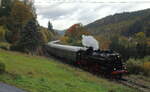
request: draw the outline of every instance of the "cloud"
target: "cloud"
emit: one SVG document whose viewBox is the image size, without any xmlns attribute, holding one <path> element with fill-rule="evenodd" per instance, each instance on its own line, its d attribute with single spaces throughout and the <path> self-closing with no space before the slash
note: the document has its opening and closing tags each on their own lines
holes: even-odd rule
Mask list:
<svg viewBox="0 0 150 92">
<path fill-rule="evenodd" d="M 49 0 L 35 0 L 35 4 L 37 11 L 38 16 L 38 20 L 41 25 L 46 27 L 49 20 L 52 22 L 54 28 L 57 29 L 61 30 L 69 28 L 72 25 L 76 23 L 81 23 L 85 25 L 89 23 L 93 22 L 98 19 L 100 19 L 106 16 L 116 14 L 114 13 L 128 12 L 150 8 L 149 3 L 150 5 L 150 0 L 146 2 L 145 2 L 141 0 L 126 0 L 126 2 L 123 1 L 125 0 L 117 0 L 117 2 L 111 2 L 114 0 L 100 0 L 101 2 L 94 3 L 94 0 L 87 0 L 70 0 L 75 2 L 67 2 L 69 0 L 65 0 L 66 2 L 55 2 L 58 1 L 64 1 L 62 0 L 53 0 L 55 1 Z M 81 3 L 74 1 L 85 1 Z M 95 1 L 99 1 L 97 0 L 95 0 Z"/>
</svg>

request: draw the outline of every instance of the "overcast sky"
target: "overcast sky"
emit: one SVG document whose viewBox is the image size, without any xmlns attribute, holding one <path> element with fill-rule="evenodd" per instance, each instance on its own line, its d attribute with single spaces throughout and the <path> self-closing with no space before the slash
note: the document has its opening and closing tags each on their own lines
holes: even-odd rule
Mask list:
<svg viewBox="0 0 150 92">
<path fill-rule="evenodd" d="M 128 12 L 140 10 L 150 8 L 150 0 L 35 0 L 36 11 L 38 15 L 38 20 L 41 26 L 47 27 L 47 24 L 49 20 L 50 20 L 53 25 L 54 29 L 63 30 L 68 28 L 72 25 L 76 23 L 81 23 L 85 25 L 95 21 L 95 20 L 103 18 L 103 17 L 117 13 L 126 12 Z"/>
</svg>

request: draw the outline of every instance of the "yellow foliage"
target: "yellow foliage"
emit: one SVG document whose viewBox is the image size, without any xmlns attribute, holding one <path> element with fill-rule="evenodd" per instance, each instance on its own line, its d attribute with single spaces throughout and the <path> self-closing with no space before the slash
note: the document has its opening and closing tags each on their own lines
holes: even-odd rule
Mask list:
<svg viewBox="0 0 150 92">
<path fill-rule="evenodd" d="M 5 39 L 6 30 L 1 26 L 0 27 L 0 41 L 4 41 Z"/>
<path fill-rule="evenodd" d="M 144 75 L 149 76 L 150 76 L 150 61 L 145 61 L 142 67 L 143 69 L 143 71 Z"/>
<path fill-rule="evenodd" d="M 41 32 L 44 42 L 46 43 L 50 41 L 52 39 L 53 35 L 50 31 L 45 28 L 42 28 L 41 26 L 40 30 L 40 34 Z"/>
<path fill-rule="evenodd" d="M 48 39 L 44 32 L 40 32 L 42 36 L 42 38 L 44 41 L 44 43 L 47 43 L 48 41 Z"/>
<path fill-rule="evenodd" d="M 136 34 L 136 37 L 142 38 L 145 37 L 145 33 L 144 32 L 140 32 Z"/>
<path fill-rule="evenodd" d="M 109 49 L 110 41 L 105 41 L 105 43 L 104 41 L 102 45 L 101 43 L 101 48 L 102 50 L 106 50 Z"/>
<path fill-rule="evenodd" d="M 147 39 L 147 45 L 150 46 L 150 37 L 148 38 Z"/>
<path fill-rule="evenodd" d="M 62 36 L 64 37 L 60 37 L 60 41 L 64 44 L 67 44 L 69 39 L 69 37 L 67 36 Z"/>
<path fill-rule="evenodd" d="M 135 38 L 138 43 L 142 43 L 142 44 L 146 42 L 146 36 L 144 32 L 138 32 L 135 36 Z"/>
<path fill-rule="evenodd" d="M 21 2 L 17 0 L 18 1 L 15 1 L 12 7 L 11 15 L 12 21 L 16 24 L 21 24 L 19 25 L 23 24 L 26 24 L 33 16 L 32 12 L 28 6 Z"/>
<path fill-rule="evenodd" d="M 99 41 L 99 45 L 100 49 L 105 50 L 109 49 L 109 44 L 110 46 L 111 41 L 105 38 L 106 37 L 99 36 L 94 37 Z"/>
<path fill-rule="evenodd" d="M 147 62 L 144 62 L 143 66 L 145 70 L 146 70 L 150 71 L 150 61 L 145 61 Z"/>
</svg>

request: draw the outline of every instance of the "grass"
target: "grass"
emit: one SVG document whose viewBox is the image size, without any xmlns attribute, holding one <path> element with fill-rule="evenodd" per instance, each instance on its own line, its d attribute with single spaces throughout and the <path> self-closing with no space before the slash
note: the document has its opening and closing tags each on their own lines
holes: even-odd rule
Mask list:
<svg viewBox="0 0 150 92">
<path fill-rule="evenodd" d="M 30 92 L 137 92 L 137 90 L 135 90 L 114 82 L 111 82 L 105 79 L 99 78 L 90 74 L 79 69 L 73 68 L 68 65 L 63 64 L 52 59 L 48 59 L 43 57 L 34 56 L 30 56 L 25 54 L 15 52 L 11 52 L 2 50 L 0 50 L 0 62 L 1 62 L 5 63 L 6 67 L 6 73 L 0 75 L 0 81 L 9 84 L 14 85 Z"/>
</svg>

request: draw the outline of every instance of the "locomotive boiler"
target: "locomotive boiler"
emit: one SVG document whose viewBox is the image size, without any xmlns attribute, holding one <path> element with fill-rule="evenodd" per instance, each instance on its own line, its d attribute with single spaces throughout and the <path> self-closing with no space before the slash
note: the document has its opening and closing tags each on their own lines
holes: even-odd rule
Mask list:
<svg viewBox="0 0 150 92">
<path fill-rule="evenodd" d="M 57 41 L 55 41 L 53 42 L 48 43 L 47 48 L 48 53 L 59 58 L 63 59 L 65 63 L 71 64 L 75 66 L 77 66 L 94 74 L 98 74 L 103 75 L 110 78 L 121 78 L 123 73 L 124 74 L 127 73 L 126 69 L 121 59 L 121 58 L 120 54 L 112 50 L 107 50 L 103 51 L 99 50 L 93 50 L 93 48 L 91 47 L 87 48 L 85 47 L 73 46 L 63 45 L 57 44 Z"/>
</svg>

